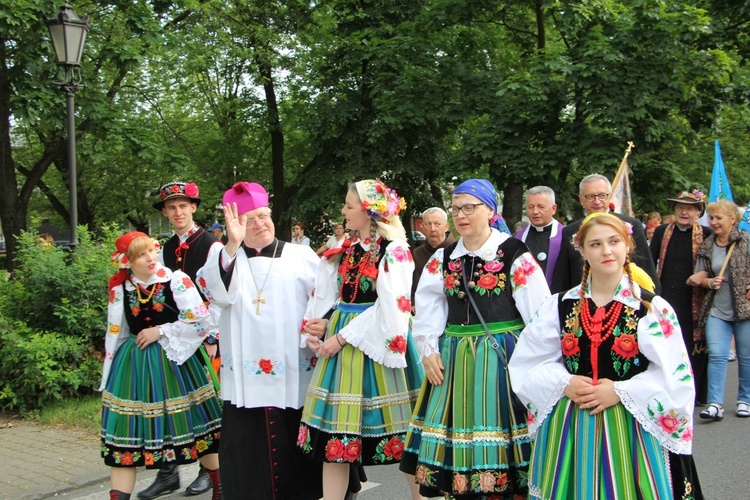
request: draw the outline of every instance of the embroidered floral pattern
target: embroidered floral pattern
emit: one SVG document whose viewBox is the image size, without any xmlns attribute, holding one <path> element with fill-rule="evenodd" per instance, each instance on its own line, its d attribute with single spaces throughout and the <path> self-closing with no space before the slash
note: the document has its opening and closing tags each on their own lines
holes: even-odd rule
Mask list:
<svg viewBox="0 0 750 500">
<path fill-rule="evenodd" d="M 520 258 L 521 261 L 513 273 L 512 282 L 514 291 L 527 284 L 527 277 L 536 272 L 539 268 L 531 258 L 524 254 Z"/>
<path fill-rule="evenodd" d="M 655 421 L 660 429 L 671 436 L 673 438 L 687 440 L 692 440 L 692 430 L 689 425 L 688 417 L 679 415 L 673 410 L 667 411 L 662 403 L 654 399 L 655 409 L 649 404 L 647 408 L 649 418 Z"/>
<path fill-rule="evenodd" d="M 407 313 L 411 311 L 411 301 L 407 296 L 403 295 L 397 298 L 397 305 L 399 310 Z"/>
<path fill-rule="evenodd" d="M 297 446 L 301 448 L 303 452 L 308 453 L 312 452 L 311 440 L 310 436 L 309 429 L 306 425 L 300 425 L 298 433 Z"/>
<path fill-rule="evenodd" d="M 619 376 L 624 377 L 630 370 L 633 365 L 639 366 L 640 362 L 638 342 L 636 330 L 638 322 L 635 309 L 625 305 L 623 317 L 619 319 L 612 333 L 613 340 L 610 349 L 610 355 L 612 362 L 612 367 Z M 580 357 L 581 353 L 579 343 L 584 333 L 582 328 L 576 320 L 580 313 L 580 301 L 577 301 L 570 313 L 566 316 L 565 325 L 561 333 L 561 348 L 565 365 L 569 372 L 574 374 L 578 372 L 580 365 Z"/>
<path fill-rule="evenodd" d="M 245 373 L 249 375 L 258 375 L 262 376 L 269 375 L 273 376 L 282 375 L 285 373 L 285 364 L 282 360 L 278 360 L 266 358 L 258 358 L 260 359 L 246 360 L 244 364 Z"/>
<path fill-rule="evenodd" d="M 507 472 L 487 470 L 488 471 L 480 471 L 476 472 L 471 475 L 471 484 L 470 486 L 473 491 L 477 491 L 487 493 L 501 492 L 508 488 L 509 478 Z"/>
<path fill-rule="evenodd" d="M 418 465 L 416 469 L 415 474 L 416 481 L 421 484 L 428 486 L 434 486 L 436 482 L 434 476 L 436 471 L 430 470 L 426 466 L 422 465 Z"/>
<path fill-rule="evenodd" d="M 163 310 L 163 304 L 166 299 L 164 293 L 164 283 L 157 283 L 151 286 L 155 286 L 153 295 L 151 296 L 151 300 L 145 304 L 141 304 L 136 293 L 135 288 L 127 293 L 128 302 L 132 315 L 136 317 L 139 316 L 144 308 L 148 308 L 150 304 L 156 312 Z M 150 291 L 145 293 L 143 287 L 141 290 L 141 294 L 145 296 L 149 295 Z M 159 310 L 156 305 L 158 303 Z"/>
<path fill-rule="evenodd" d="M 361 461 L 362 444 L 359 438 L 344 436 L 340 438 L 331 438 L 326 445 L 326 460 L 330 462 L 339 462 L 339 463 Z"/>
<path fill-rule="evenodd" d="M 437 274 L 439 271 L 441 263 L 437 258 L 433 257 L 427 262 L 426 269 L 429 274 Z"/>
<path fill-rule="evenodd" d="M 484 262 L 477 262 L 473 267 L 472 277 L 467 277 L 470 289 L 481 296 L 490 295 L 500 295 L 505 288 L 506 280 L 506 275 L 503 271 L 504 265 L 501 261 L 504 254 L 499 248 L 494 255 L 495 259 Z M 448 270 L 444 272 L 444 284 L 446 292 L 449 296 L 457 295 L 462 298 L 465 292 L 460 290 L 462 281 L 463 264 L 460 258 L 449 261 L 447 265 Z"/>
<path fill-rule="evenodd" d="M 389 350 L 403 355 L 406 351 L 407 346 L 407 342 L 404 336 L 400 335 L 397 335 L 386 340 L 386 345 Z"/>
<path fill-rule="evenodd" d="M 400 246 L 393 246 L 385 255 L 386 260 L 391 263 L 395 263 L 412 262 L 413 260 L 412 255 L 408 248 Z"/>
<path fill-rule="evenodd" d="M 383 463 L 400 460 L 403 452 L 404 446 L 405 435 L 401 435 L 399 436 L 395 436 L 383 438 L 377 445 L 373 459 L 374 463 Z"/>
<path fill-rule="evenodd" d="M 679 327 L 678 321 L 674 312 L 664 308 L 661 312 L 662 314 L 658 322 L 660 327 L 656 330 L 656 334 L 658 337 L 660 332 L 667 339 L 674 333 L 675 329 Z"/>
</svg>

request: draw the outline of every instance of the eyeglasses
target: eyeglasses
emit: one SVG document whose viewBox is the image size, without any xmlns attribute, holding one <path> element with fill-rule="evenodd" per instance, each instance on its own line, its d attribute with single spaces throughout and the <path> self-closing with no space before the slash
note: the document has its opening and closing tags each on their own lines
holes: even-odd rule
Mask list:
<svg viewBox="0 0 750 500">
<path fill-rule="evenodd" d="M 261 214 L 256 217 L 250 218 L 249 216 L 246 222 L 246 226 L 250 226 L 255 225 L 258 221 L 262 224 L 266 223 L 270 218 L 270 214 Z"/>
<path fill-rule="evenodd" d="M 462 206 L 452 206 L 448 207 L 449 210 L 453 217 L 458 216 L 459 212 L 461 212 L 466 215 L 472 215 L 474 212 L 476 207 L 484 205 L 484 203 L 478 203 L 474 204 L 466 204 Z"/>
<path fill-rule="evenodd" d="M 606 201 L 609 197 L 611 193 L 599 193 L 597 194 L 590 194 L 582 195 L 585 200 L 589 202 L 593 202 L 597 198 L 601 201 Z"/>
</svg>

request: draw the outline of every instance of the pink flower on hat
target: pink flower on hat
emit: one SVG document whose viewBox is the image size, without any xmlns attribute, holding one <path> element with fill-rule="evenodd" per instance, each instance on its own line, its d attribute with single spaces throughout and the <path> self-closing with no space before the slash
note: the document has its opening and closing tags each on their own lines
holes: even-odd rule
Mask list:
<svg viewBox="0 0 750 500">
<path fill-rule="evenodd" d="M 194 183 L 189 183 L 185 184 L 185 192 L 186 196 L 191 198 L 195 198 L 199 196 L 199 190 L 198 186 Z"/>
</svg>

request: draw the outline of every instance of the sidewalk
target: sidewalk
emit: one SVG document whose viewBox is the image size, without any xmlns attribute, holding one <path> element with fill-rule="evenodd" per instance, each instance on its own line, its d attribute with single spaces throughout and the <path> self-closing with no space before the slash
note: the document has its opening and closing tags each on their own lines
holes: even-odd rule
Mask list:
<svg viewBox="0 0 750 500">
<path fill-rule="evenodd" d="M 6 414 L 0 414 L 0 469 L 2 473 L 0 483 L 0 499 L 21 499 L 28 500 L 46 498 L 67 491 L 76 489 L 108 478 L 109 471 L 99 456 L 98 438 L 78 432 L 48 428 L 30 421 L 21 420 Z"/>
</svg>

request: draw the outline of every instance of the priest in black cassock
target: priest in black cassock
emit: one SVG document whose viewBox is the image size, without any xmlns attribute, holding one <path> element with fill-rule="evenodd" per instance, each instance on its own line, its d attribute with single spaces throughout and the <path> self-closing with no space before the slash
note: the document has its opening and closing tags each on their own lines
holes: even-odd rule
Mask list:
<svg viewBox="0 0 750 500">
<path fill-rule="evenodd" d="M 296 445 L 302 409 L 316 359 L 309 348 L 300 348 L 300 336 L 305 310 L 314 288 L 316 270 L 320 260 L 309 246 L 288 244 L 276 238 L 266 190 L 257 183 L 239 182 L 224 194 L 223 201 L 228 242 L 219 255 L 210 259 L 198 273 L 197 283 L 211 302 L 222 308 L 220 319 L 221 377 L 221 397 L 224 401 L 221 443 L 219 449 L 222 485 L 225 497 L 231 499 L 313 500 L 322 497 L 322 464 L 306 459 Z"/>
<path fill-rule="evenodd" d="M 553 285 L 555 272 L 559 273 L 569 266 L 569 252 L 574 251 L 572 245 L 563 245 L 563 225 L 553 218 L 557 209 L 555 193 L 549 186 L 536 186 L 528 190 L 526 197 L 526 209 L 530 224 L 516 233 L 515 237 L 525 242 L 531 253 L 539 264 L 543 271 L 551 293 L 558 293 L 567 289 L 556 289 Z"/>
</svg>

